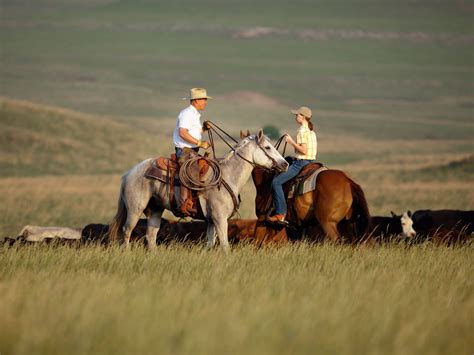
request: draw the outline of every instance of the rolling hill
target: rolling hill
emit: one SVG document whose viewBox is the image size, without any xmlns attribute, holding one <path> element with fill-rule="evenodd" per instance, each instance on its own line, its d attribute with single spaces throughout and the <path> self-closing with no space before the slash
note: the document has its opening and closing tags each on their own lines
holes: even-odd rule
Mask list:
<svg viewBox="0 0 474 355">
<path fill-rule="evenodd" d="M 0 176 L 31 176 L 47 174 L 53 175 L 119 173 L 129 168 L 138 161 L 164 152 L 157 136 L 127 124 L 115 121 L 111 118 L 84 114 L 56 107 L 42 105 L 0 97 Z"/>
</svg>

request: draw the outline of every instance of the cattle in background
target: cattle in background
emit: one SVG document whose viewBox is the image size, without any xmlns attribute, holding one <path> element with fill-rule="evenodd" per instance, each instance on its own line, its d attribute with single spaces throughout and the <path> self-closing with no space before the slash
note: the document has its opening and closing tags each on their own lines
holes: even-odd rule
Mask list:
<svg viewBox="0 0 474 355">
<path fill-rule="evenodd" d="M 28 242 L 50 242 L 56 240 L 75 241 L 79 241 L 81 238 L 81 228 L 54 227 L 47 227 L 27 225 L 22 228 L 18 237 L 21 240 Z"/>
<path fill-rule="evenodd" d="M 416 234 L 416 228 L 413 227 L 412 215 L 410 211 L 405 212 L 401 215 L 396 215 L 392 210 L 391 217 L 379 216 L 372 216 L 371 219 L 373 229 L 371 233 L 370 232 L 370 237 L 380 241 L 385 240 L 389 240 L 395 237 L 413 238 Z"/>
<path fill-rule="evenodd" d="M 461 230 L 452 230 L 440 229 L 424 235 L 417 236 L 416 241 L 421 242 L 428 241 L 438 246 L 452 246 L 464 244 L 469 243 L 474 246 L 474 235 L 471 233 L 467 233 Z"/>
<path fill-rule="evenodd" d="M 414 228 L 415 228 L 418 234 L 425 235 L 437 230 L 456 231 L 462 231 L 466 233 L 474 233 L 474 211 L 450 210 L 418 210 L 413 215 Z"/>
<path fill-rule="evenodd" d="M 272 244 L 285 244 L 290 241 L 288 233 L 287 234 L 288 228 L 281 225 L 276 225 L 272 223 L 267 223 L 262 217 L 258 220 L 253 220 L 253 224 L 249 224 L 247 228 L 243 228 L 239 224 L 239 220 L 235 220 L 235 224 L 233 228 L 241 231 L 237 234 L 240 241 L 249 242 L 254 244 L 259 247 L 263 245 Z M 229 223 L 229 232 L 231 227 Z"/>
<path fill-rule="evenodd" d="M 286 234 L 284 228 L 276 228 L 272 226 L 268 227 L 262 224 L 258 223 L 256 219 L 232 219 L 228 221 L 228 232 L 229 242 L 234 244 L 241 243 L 256 243 L 258 246 L 273 243 L 287 243 L 288 239 Z M 159 230 L 159 236 L 162 240 L 169 241 L 179 241 L 205 242 L 206 236 L 207 222 L 203 221 L 181 222 L 175 222 L 169 221 Z"/>
<path fill-rule="evenodd" d="M 108 235 L 109 225 L 105 224 L 94 223 L 86 225 L 82 230 L 81 239 L 83 243 L 93 243 L 108 244 Z M 140 219 L 132 232 L 131 240 L 134 241 L 141 239 L 146 233 L 147 223 L 147 219 Z M 165 219 L 162 220 L 167 222 Z"/>
<path fill-rule="evenodd" d="M 168 240 L 172 235 L 175 238 L 181 234 L 184 238 L 188 237 L 197 239 L 201 237 L 202 227 L 202 222 L 197 223 L 185 222 L 189 230 L 188 231 L 184 226 L 179 232 L 175 223 L 162 218 L 161 226 L 158 237 L 157 243 L 162 243 Z M 95 224 L 89 224 L 84 227 L 82 231 L 82 239 L 83 243 L 93 243 L 108 244 L 108 237 L 109 225 L 107 224 L 93 223 Z M 132 232 L 131 237 L 131 242 L 139 241 L 144 242 L 143 238 L 146 234 L 147 226 L 147 219 L 140 219 Z M 188 235 L 190 229 L 194 233 Z M 168 226 L 172 223 L 172 227 Z"/>
<path fill-rule="evenodd" d="M 472 239 L 474 231 L 474 211 L 450 210 L 419 210 L 413 213 L 413 217 L 414 227 L 417 233 L 417 240 L 430 240 L 437 244 L 445 244 L 449 245 L 464 242 L 467 240 Z"/>
<path fill-rule="evenodd" d="M 207 222 L 203 221 L 180 222 L 170 221 L 163 218 L 157 239 L 157 244 L 166 243 L 174 241 L 179 242 L 193 242 L 197 243 L 206 241 L 206 236 Z M 289 241 L 285 231 L 269 229 L 267 229 L 258 241 L 254 238 L 257 221 L 256 219 L 232 219 L 228 221 L 228 232 L 229 242 L 234 243 L 246 242 L 251 243 L 257 242 L 257 245 L 273 243 L 285 243 Z M 90 224 L 83 228 L 82 237 L 85 243 L 92 242 L 106 244 L 109 226 L 104 224 Z M 144 240 L 143 236 L 146 236 L 147 220 L 142 218 L 132 232 L 131 240 Z"/>
<path fill-rule="evenodd" d="M 11 246 L 18 243 L 32 244 L 39 243 L 75 244 L 79 245 L 81 242 L 81 232 L 82 228 L 54 227 L 48 227 L 27 225 L 24 226 L 16 237 L 8 236 L 0 240 L 0 245 L 7 245 Z"/>
</svg>

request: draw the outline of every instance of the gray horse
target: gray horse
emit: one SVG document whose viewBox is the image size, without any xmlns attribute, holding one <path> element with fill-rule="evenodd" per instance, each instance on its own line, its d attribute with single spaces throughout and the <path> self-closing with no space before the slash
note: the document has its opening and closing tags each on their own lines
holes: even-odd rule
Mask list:
<svg viewBox="0 0 474 355">
<path fill-rule="evenodd" d="M 150 249 L 156 249 L 156 237 L 160 227 L 162 212 L 166 209 L 171 210 L 170 200 L 165 183 L 144 177 L 145 173 L 152 163 L 154 159 L 147 159 L 138 164 L 123 176 L 118 204 L 118 210 L 110 225 L 109 238 L 112 243 L 120 238 L 124 241 L 125 247 L 129 247 L 130 236 L 142 213 L 147 216 L 148 224 L 146 237 Z M 289 165 L 261 131 L 256 135 L 252 135 L 240 141 L 226 157 L 219 162 L 222 178 L 231 190 L 234 196 L 237 196 L 251 175 L 252 170 L 256 166 L 285 172 Z M 230 249 L 227 233 L 228 225 L 227 221 L 234 212 L 234 199 L 226 188 L 215 186 L 203 191 L 199 197 L 205 218 L 209 219 L 206 235 L 208 249 L 214 247 L 217 233 L 222 249 L 227 253 Z"/>
</svg>

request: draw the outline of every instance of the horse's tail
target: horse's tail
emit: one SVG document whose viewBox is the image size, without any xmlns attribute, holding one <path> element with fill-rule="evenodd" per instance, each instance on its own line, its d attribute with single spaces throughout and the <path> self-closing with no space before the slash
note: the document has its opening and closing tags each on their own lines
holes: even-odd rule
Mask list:
<svg viewBox="0 0 474 355">
<path fill-rule="evenodd" d="M 117 241 L 122 239 L 122 228 L 126 220 L 127 216 L 127 209 L 124 201 L 125 185 L 125 178 L 122 178 L 121 186 L 118 201 L 118 208 L 116 214 L 109 225 L 109 230 L 108 235 L 110 244 L 115 244 Z"/>
<path fill-rule="evenodd" d="M 355 182 L 349 178 L 353 199 L 353 219 L 356 223 L 357 235 L 360 239 L 361 238 L 367 237 L 371 229 L 371 219 L 367 201 L 364 193 L 360 185 Z"/>
</svg>

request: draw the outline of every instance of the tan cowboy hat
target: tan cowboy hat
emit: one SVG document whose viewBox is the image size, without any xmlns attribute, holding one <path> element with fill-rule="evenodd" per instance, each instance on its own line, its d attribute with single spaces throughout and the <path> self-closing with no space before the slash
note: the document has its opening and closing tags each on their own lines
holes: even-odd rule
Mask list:
<svg viewBox="0 0 474 355">
<path fill-rule="evenodd" d="M 190 96 L 185 98 L 183 98 L 183 100 L 187 100 L 204 99 L 212 99 L 212 97 L 208 96 L 207 97 L 207 93 L 206 89 L 202 88 L 193 88 L 191 89 L 190 90 Z"/>
<path fill-rule="evenodd" d="M 308 107 L 302 106 L 301 107 L 295 110 L 291 110 L 291 113 L 296 114 L 300 114 L 308 118 L 311 118 L 312 116 L 312 111 Z"/>
</svg>

